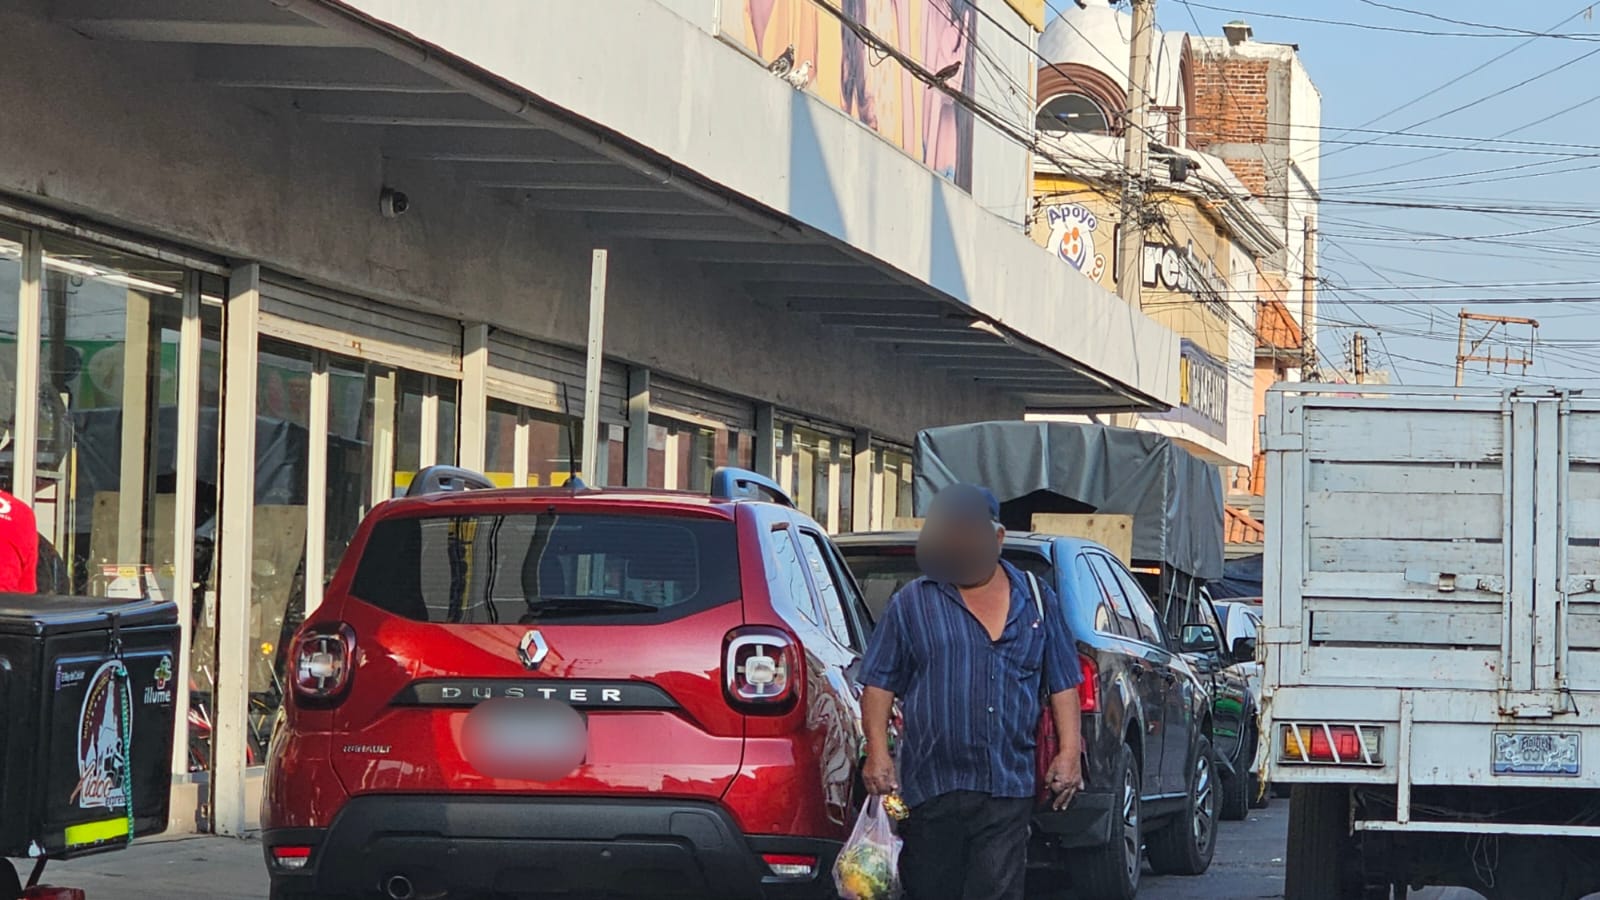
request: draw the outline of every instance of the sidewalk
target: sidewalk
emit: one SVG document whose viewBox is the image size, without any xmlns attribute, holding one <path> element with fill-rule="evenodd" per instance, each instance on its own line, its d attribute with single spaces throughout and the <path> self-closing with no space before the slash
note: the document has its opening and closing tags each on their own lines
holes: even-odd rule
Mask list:
<svg viewBox="0 0 1600 900">
<path fill-rule="evenodd" d="M 266 900 L 268 882 L 259 841 L 206 837 L 187 837 L 178 839 L 142 841 L 127 850 L 70 862 L 52 863 L 47 867 L 43 882 L 85 889 L 88 900 Z M 18 860 L 18 869 L 25 882 L 28 874 L 27 860 Z"/>
</svg>

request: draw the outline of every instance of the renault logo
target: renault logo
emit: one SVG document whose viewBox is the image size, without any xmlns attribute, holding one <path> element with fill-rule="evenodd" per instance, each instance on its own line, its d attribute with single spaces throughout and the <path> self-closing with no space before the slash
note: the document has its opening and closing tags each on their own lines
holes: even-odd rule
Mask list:
<svg viewBox="0 0 1600 900">
<path fill-rule="evenodd" d="M 524 635 L 519 644 L 519 656 L 525 667 L 531 670 L 537 669 L 545 660 L 549 654 L 549 647 L 542 634 L 537 630 L 530 630 Z"/>
</svg>

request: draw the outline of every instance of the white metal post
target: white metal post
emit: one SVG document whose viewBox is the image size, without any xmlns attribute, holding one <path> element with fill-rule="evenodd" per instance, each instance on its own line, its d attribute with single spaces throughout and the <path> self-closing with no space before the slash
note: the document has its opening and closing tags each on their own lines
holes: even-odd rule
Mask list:
<svg viewBox="0 0 1600 900">
<path fill-rule="evenodd" d="M 43 305 L 42 298 L 42 248 L 38 231 L 27 231 L 24 236 L 19 298 L 16 357 L 16 408 L 13 426 L 13 494 L 31 506 L 35 500 L 35 483 L 37 475 L 37 433 Z"/>
<path fill-rule="evenodd" d="M 258 342 L 261 273 L 259 263 L 235 267 L 229 281 L 229 298 L 226 313 L 222 425 L 220 534 L 228 537 L 217 544 L 221 552 L 216 685 L 214 695 L 213 773 L 211 778 L 213 825 L 219 835 L 244 835 L 249 823 L 245 768 L 247 750 L 250 631 L 254 542 L 254 503 Z"/>
<path fill-rule="evenodd" d="M 326 564 L 327 468 L 330 414 L 329 354 L 319 350 L 312 353 L 313 362 L 309 391 L 306 527 L 304 594 L 305 611 L 308 615 L 319 607 L 323 598 L 323 583 Z"/>
<path fill-rule="evenodd" d="M 582 475 L 592 478 L 596 469 L 601 419 L 601 387 L 606 286 L 608 262 L 608 250 L 598 249 L 593 251 L 589 305 L 588 337 L 582 453 Z"/>
</svg>

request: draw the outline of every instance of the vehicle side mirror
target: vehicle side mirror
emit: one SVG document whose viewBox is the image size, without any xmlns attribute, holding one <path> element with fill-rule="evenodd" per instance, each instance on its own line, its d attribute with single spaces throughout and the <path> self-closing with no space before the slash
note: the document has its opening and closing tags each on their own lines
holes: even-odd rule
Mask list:
<svg viewBox="0 0 1600 900">
<path fill-rule="evenodd" d="M 1250 663 L 1256 661 L 1257 647 L 1257 638 L 1241 637 L 1234 641 L 1232 649 L 1233 662 L 1238 663 Z"/>
<path fill-rule="evenodd" d="M 1180 653 L 1215 653 L 1219 651 L 1220 643 L 1217 633 L 1211 626 L 1202 624 L 1188 625 L 1183 628 L 1180 643 Z"/>
</svg>

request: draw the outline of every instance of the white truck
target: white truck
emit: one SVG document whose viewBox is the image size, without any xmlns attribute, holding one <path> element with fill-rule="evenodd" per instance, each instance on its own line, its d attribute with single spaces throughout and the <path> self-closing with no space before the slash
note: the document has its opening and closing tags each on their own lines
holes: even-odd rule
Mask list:
<svg viewBox="0 0 1600 900">
<path fill-rule="evenodd" d="M 1263 750 L 1272 783 L 1293 785 L 1285 900 L 1387 900 L 1424 886 L 1464 886 L 1496 900 L 1574 900 L 1600 890 L 1600 397 L 1546 387 L 1500 391 L 1465 388 L 1333 387 L 1299 384 L 1271 391 L 1263 433 L 1268 477 L 1264 625 L 1260 640 L 1264 671 Z"/>
</svg>

